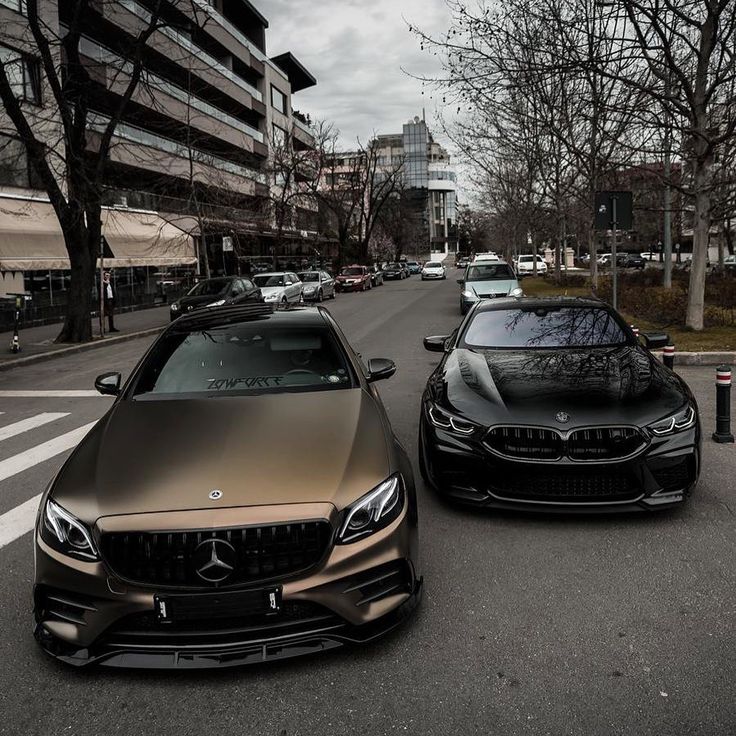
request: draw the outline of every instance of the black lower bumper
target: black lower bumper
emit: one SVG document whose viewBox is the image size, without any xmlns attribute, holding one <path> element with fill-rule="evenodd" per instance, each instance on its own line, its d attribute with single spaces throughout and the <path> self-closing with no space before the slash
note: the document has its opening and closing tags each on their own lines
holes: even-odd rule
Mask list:
<svg viewBox="0 0 736 736">
<path fill-rule="evenodd" d="M 103 640 L 89 648 L 79 649 L 54 637 L 40 624 L 36 625 L 34 635 L 41 648 L 49 655 L 66 664 L 80 667 L 94 664 L 112 667 L 150 669 L 199 669 L 219 667 L 231 667 L 279 660 L 326 651 L 346 645 L 369 644 L 397 628 L 409 618 L 421 600 L 423 583 L 421 578 L 416 580 L 414 590 L 402 604 L 381 618 L 367 624 L 355 626 L 343 621 L 328 622 L 311 630 L 285 635 L 239 641 L 229 641 L 225 644 L 208 643 L 200 645 L 148 644 L 144 641 L 124 644 Z"/>
</svg>

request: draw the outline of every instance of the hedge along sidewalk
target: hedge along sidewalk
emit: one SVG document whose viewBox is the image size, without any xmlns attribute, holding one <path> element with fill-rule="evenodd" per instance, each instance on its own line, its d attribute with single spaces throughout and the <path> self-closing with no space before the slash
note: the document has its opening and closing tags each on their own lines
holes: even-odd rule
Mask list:
<svg viewBox="0 0 736 736">
<path fill-rule="evenodd" d="M 158 334 L 170 323 L 168 306 L 166 307 L 143 310 L 115 316 L 115 325 L 121 332 L 107 336 L 103 339 L 95 339 L 88 343 L 75 344 L 65 343 L 58 344 L 53 342 L 61 328 L 61 324 L 39 326 L 20 331 L 21 353 L 13 354 L 10 349 L 13 332 L 0 333 L 0 340 L 4 340 L 5 346 L 0 341 L 0 371 L 44 361 L 67 355 L 96 349 Z"/>
</svg>

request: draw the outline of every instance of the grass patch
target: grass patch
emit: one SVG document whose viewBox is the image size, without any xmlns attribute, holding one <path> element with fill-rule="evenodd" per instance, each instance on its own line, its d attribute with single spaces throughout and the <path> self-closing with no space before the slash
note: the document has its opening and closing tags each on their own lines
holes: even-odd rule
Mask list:
<svg viewBox="0 0 736 736">
<path fill-rule="evenodd" d="M 624 318 L 643 332 L 648 331 L 663 331 L 668 333 L 677 350 L 685 352 L 711 352 L 736 351 L 736 327 L 710 327 L 698 332 L 685 327 L 668 324 L 658 324 L 654 322 L 640 319 L 622 310 Z M 525 295 L 542 297 L 551 296 L 591 296 L 590 286 L 567 286 L 563 284 L 556 284 L 552 279 L 535 278 L 529 277 L 523 279 L 521 283 Z"/>
</svg>

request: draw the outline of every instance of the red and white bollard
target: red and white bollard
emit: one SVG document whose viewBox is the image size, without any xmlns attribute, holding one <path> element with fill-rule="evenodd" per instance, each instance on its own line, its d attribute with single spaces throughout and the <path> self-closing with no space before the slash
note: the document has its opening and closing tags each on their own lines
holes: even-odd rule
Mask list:
<svg viewBox="0 0 736 736">
<path fill-rule="evenodd" d="M 663 364 L 670 369 L 674 369 L 675 345 L 668 345 L 663 348 Z"/>
<path fill-rule="evenodd" d="M 717 367 L 716 380 L 716 430 L 712 436 L 714 441 L 718 443 L 734 443 L 734 438 L 730 426 L 730 402 L 732 378 L 731 367 L 724 365 Z"/>
</svg>

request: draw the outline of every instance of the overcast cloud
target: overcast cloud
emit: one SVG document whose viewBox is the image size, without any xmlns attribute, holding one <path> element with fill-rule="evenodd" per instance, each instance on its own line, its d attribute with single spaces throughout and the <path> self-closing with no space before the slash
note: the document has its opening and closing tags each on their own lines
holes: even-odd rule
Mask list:
<svg viewBox="0 0 736 736">
<path fill-rule="evenodd" d="M 422 84 L 403 72 L 402 68 L 414 74 L 430 74 L 438 70 L 436 58 L 420 50 L 418 41 L 408 30 L 407 21 L 433 33 L 447 29 L 450 17 L 444 0 L 374 0 L 370 3 L 358 0 L 255 0 L 255 4 L 269 20 L 267 49 L 270 56 L 290 50 L 318 79 L 318 86 L 295 94 L 294 107 L 316 119 L 330 120 L 339 128 L 344 146 L 352 146 L 358 136 L 364 141 L 375 131 L 381 133 L 401 132 L 402 126 L 408 119 L 421 114 L 423 105 L 431 129 L 434 118 L 434 104 L 428 91 L 422 96 Z"/>
</svg>

